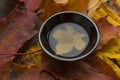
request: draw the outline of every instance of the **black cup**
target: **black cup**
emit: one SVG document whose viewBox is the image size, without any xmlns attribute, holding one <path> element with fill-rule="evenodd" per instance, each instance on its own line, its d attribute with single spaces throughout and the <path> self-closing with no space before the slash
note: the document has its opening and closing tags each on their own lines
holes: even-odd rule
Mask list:
<svg viewBox="0 0 120 80">
<path fill-rule="evenodd" d="M 63 11 L 65 12 L 60 12 L 53 15 L 46 20 L 42 25 L 39 31 L 39 42 L 43 50 L 50 56 L 56 59 L 64 61 L 74 61 L 79 60 L 84 58 L 93 52 L 96 48 L 99 42 L 100 38 L 100 34 L 97 26 L 90 18 L 85 15 L 82 14 L 78 12 L 68 11 Z M 81 54 L 80 52 L 80 55 L 70 58 L 60 57 L 62 56 L 55 55 L 55 53 L 51 48 L 49 42 L 49 34 L 53 29 L 56 25 L 58 25 L 62 23 L 69 23 L 67 22 L 79 24 L 80 25 L 86 30 L 88 34 L 90 39 L 89 38 L 89 43 L 86 48 Z"/>
</svg>

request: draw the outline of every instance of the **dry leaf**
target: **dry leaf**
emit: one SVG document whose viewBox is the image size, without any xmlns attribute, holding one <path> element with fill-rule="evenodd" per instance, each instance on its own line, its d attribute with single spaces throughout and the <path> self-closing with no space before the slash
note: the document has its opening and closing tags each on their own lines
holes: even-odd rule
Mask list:
<svg viewBox="0 0 120 80">
<path fill-rule="evenodd" d="M 34 28 L 36 20 L 36 15 L 34 13 L 20 12 L 20 11 L 16 9 L 11 13 L 13 14 L 9 15 L 6 19 L 0 21 L 1 26 L 0 33 L 0 54 L 6 54 L 10 53 L 13 54 L 17 52 L 18 50 L 26 40 L 29 40 L 36 32 L 35 33 Z"/>
<path fill-rule="evenodd" d="M 109 0 L 89 0 L 88 9 L 88 16 L 92 18 L 93 17 L 95 12 L 96 12 L 97 8 L 99 8 L 102 3 L 107 1 Z"/>
<path fill-rule="evenodd" d="M 109 0 L 111 1 L 104 2 L 98 9 L 95 13 L 93 17 L 96 21 L 97 20 L 106 16 L 107 16 L 107 21 L 111 24 L 115 26 L 120 26 L 120 6 L 118 6 L 116 2 L 113 0 Z"/>
<path fill-rule="evenodd" d="M 23 63 L 21 64 L 29 67 L 36 66 L 40 66 L 41 62 L 41 55 L 42 57 L 41 53 L 42 55 L 42 51 L 38 52 L 37 52 L 33 54 L 29 55 L 27 55 L 23 56 L 21 60 L 19 60 Z M 25 52 L 28 53 L 34 52 L 41 49 L 39 45 L 39 43 L 33 45 Z"/>
<path fill-rule="evenodd" d="M 0 0 L 0 19 L 5 18 L 11 11 L 12 13 L 12 11 L 15 7 L 18 2 L 18 0 Z"/>
<path fill-rule="evenodd" d="M 96 53 L 98 57 L 105 61 L 109 66 L 111 66 L 116 73 L 118 77 L 120 77 L 119 73 L 120 75 L 120 66 L 119 68 L 120 64 L 119 62 L 120 60 L 120 53 L 119 55 L 120 51 L 119 52 L 120 48 L 120 37 L 117 38 L 113 39 L 110 41 L 109 42 L 109 43 L 105 45 L 102 49 L 97 51 L 97 53 Z"/>
<path fill-rule="evenodd" d="M 90 0 L 69 0 L 69 2 L 65 4 L 58 4 L 53 0 L 47 0 L 45 4 L 44 5 L 44 12 L 41 16 L 40 14 L 40 18 L 42 23 L 49 17 L 54 14 L 58 12 L 65 11 L 74 11 L 81 12 L 85 12 L 86 8 L 87 10 L 88 1 Z M 43 6 L 42 7 L 43 9 Z"/>
<path fill-rule="evenodd" d="M 54 0 L 56 3 L 61 4 L 65 4 L 70 0 Z"/>
<path fill-rule="evenodd" d="M 116 4 L 118 4 L 120 8 L 120 6 L 120 0 L 116 0 Z"/>
<path fill-rule="evenodd" d="M 100 42 L 100 46 L 99 44 L 98 48 L 103 48 L 101 47 L 108 43 L 108 41 L 119 36 L 120 30 L 120 28 L 118 27 L 116 27 L 112 25 L 107 22 L 106 18 L 101 18 L 103 19 L 100 19 L 97 21 L 96 22 L 99 28 L 101 37 Z"/>
<path fill-rule="evenodd" d="M 24 43 L 24 42 L 28 40 L 32 37 L 34 36 L 32 35 L 36 34 L 36 31 L 34 29 L 35 23 L 37 19 L 35 14 L 33 13 L 22 12 L 17 9 L 14 9 L 10 15 L 4 19 L 0 20 L 1 27 L 0 32 L 0 54 L 15 54 Z M 0 58 L 7 58 L 6 57 L 8 56 L 0 56 Z M 4 63 L 5 61 L 9 61 L 6 59 L 4 62 L 4 59 L 3 60 L 3 61 L 0 59 L 2 63 L 3 62 Z M 12 59 L 11 60 L 14 58 L 12 57 L 10 58 L 7 59 Z"/>
</svg>

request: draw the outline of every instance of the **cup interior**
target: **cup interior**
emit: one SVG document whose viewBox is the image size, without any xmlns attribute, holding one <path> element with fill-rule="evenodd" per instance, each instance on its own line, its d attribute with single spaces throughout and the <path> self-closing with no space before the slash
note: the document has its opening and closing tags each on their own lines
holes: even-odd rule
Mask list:
<svg viewBox="0 0 120 80">
<path fill-rule="evenodd" d="M 93 52 L 97 46 L 98 45 L 100 36 L 99 31 L 97 26 L 91 19 L 84 15 L 80 13 L 76 12 L 71 12 L 67 11 L 69 12 L 62 12 L 55 14 L 47 19 L 42 25 L 39 32 L 39 41 L 42 48 L 47 54 L 56 59 L 64 61 L 73 61 L 81 59 L 87 56 Z M 86 48 L 83 52 L 76 56 L 72 57 L 66 57 L 55 55 L 55 53 L 51 48 L 49 42 L 49 34 L 53 29 L 56 26 L 62 23 L 69 23 L 67 22 L 74 23 L 75 23 L 83 27 L 87 32 L 89 36 L 89 42 Z"/>
</svg>

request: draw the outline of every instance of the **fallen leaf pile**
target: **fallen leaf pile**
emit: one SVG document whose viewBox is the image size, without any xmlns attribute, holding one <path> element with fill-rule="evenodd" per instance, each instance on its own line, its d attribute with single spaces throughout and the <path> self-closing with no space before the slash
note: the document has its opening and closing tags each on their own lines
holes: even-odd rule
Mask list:
<svg viewBox="0 0 120 80">
<path fill-rule="evenodd" d="M 0 21 L 1 26 L 0 33 L 1 33 L 0 36 L 0 54 L 5 54 L 9 53 L 13 54 L 11 53 L 16 53 L 21 46 L 22 48 L 22 45 L 25 41 L 30 39 L 35 33 L 34 28 L 36 20 L 36 17 L 34 13 L 20 12 L 19 10 L 15 9 L 12 14 L 12 15 L 9 16 L 5 19 Z"/>
<path fill-rule="evenodd" d="M 37 17 L 35 13 L 33 12 L 23 11 L 19 10 L 16 6 L 11 13 L 6 17 L 0 20 L 1 27 L 0 32 L 0 54 L 13 54 L 17 53 L 20 47 L 22 47 L 22 46 L 25 42 L 26 41 L 33 37 L 33 35 L 37 34 L 36 33 L 35 29 L 34 31 L 35 24 L 37 20 Z M 0 59 L 2 63 L 7 62 L 5 61 L 10 61 L 9 59 L 10 57 L 11 61 L 13 59 L 9 56 L 0 56 Z M 8 59 L 3 60 L 5 59 L 3 58 L 5 58 L 8 57 Z M 0 65 L 2 65 L 1 63 Z"/>
<path fill-rule="evenodd" d="M 87 8 L 87 7 L 89 0 L 68 0 L 69 1 L 65 4 L 58 4 L 54 1 L 61 1 L 59 0 L 45 0 L 47 1 L 43 4 L 45 5 L 40 7 L 40 8 L 44 8 L 44 13 L 40 15 L 40 18 L 42 23 L 49 17 L 54 14 L 58 12 L 65 11 L 75 11 L 85 13 L 85 11 Z M 62 1 L 64 1 L 62 0 L 60 0 Z M 67 0 L 64 0 L 65 1 Z"/>
<path fill-rule="evenodd" d="M 102 18 L 97 21 L 96 22 L 100 31 L 100 35 L 101 39 L 100 37 L 100 43 L 98 47 L 99 48 L 103 48 L 101 47 L 108 43 L 108 41 L 114 38 L 117 38 L 119 35 L 120 31 L 120 27 L 116 27 L 112 25 L 107 21 L 106 17 L 105 17 L 103 18 Z"/>
<path fill-rule="evenodd" d="M 112 67 L 113 69 L 120 78 L 120 74 L 119 76 L 120 72 L 120 67 L 119 69 L 120 63 L 120 50 L 119 52 L 120 48 L 120 36 L 119 38 L 111 39 L 113 40 L 109 41 L 109 43 L 103 47 L 103 49 L 97 51 L 97 56 L 99 57 Z"/>
<path fill-rule="evenodd" d="M 18 2 L 18 0 L 0 0 L 0 19 L 5 18 L 10 12 L 11 14 L 11 12 L 14 8 Z"/>
<path fill-rule="evenodd" d="M 120 30 L 120 26 L 119 28 L 120 23 L 119 16 L 120 0 L 20 0 L 14 4 L 10 4 L 15 0 L 11 0 L 9 3 L 10 0 L 1 0 L 0 3 L 0 34 L 0 54 L 2 54 L 0 57 L 1 64 L 0 65 L 0 80 L 120 80 L 120 48 L 120 35 L 119 37 Z M 22 56 L 17 56 L 15 57 L 10 55 L 2 55 L 4 54 L 16 54 L 21 52 L 22 51 L 28 53 L 30 53 L 38 50 L 41 49 L 36 38 L 35 41 L 33 37 L 36 33 L 35 27 L 37 21 L 38 23 L 38 18 L 40 18 L 41 23 L 43 23 L 48 17 L 57 12 L 63 11 L 67 11 L 69 10 L 76 11 L 84 13 L 88 12 L 87 15 L 89 16 L 95 21 L 99 28 L 101 36 L 100 45 L 99 45 L 97 50 L 91 55 L 84 59 L 80 61 L 72 62 L 62 62 L 54 59 L 45 54 L 43 51 L 34 53 L 34 54 Z M 3 1 L 3 3 L 7 2 L 4 6 L 8 7 L 8 6 L 12 5 L 9 10 L 5 8 L 3 8 L 2 1 Z M 19 9 L 19 4 L 17 3 L 21 3 L 22 2 L 25 4 L 22 4 L 24 9 Z M 44 12 L 38 17 L 38 13 L 42 8 Z M 1 14 L 5 13 L 5 15 L 1 15 Z M 6 13 L 1 11 L 6 11 Z M 90 13 L 95 13 L 93 14 Z"/>
<path fill-rule="evenodd" d="M 96 6 L 94 6 L 92 7 L 96 9 L 94 10 L 95 9 L 91 9 L 87 8 L 91 11 L 89 13 L 88 11 L 88 16 L 92 17 L 90 16 L 92 15 L 95 20 L 97 20 L 101 18 L 106 17 L 108 22 L 113 25 L 116 26 L 120 26 L 120 5 L 119 7 L 120 3 L 119 1 L 120 1 L 120 0 L 116 0 L 117 1 L 113 0 L 104 0 L 106 1 L 102 0 L 97 0 L 99 1 L 95 4 L 98 4 L 100 2 L 102 3 L 98 5 L 100 6 L 96 8 Z M 92 14 L 93 13 L 95 14 Z"/>
</svg>

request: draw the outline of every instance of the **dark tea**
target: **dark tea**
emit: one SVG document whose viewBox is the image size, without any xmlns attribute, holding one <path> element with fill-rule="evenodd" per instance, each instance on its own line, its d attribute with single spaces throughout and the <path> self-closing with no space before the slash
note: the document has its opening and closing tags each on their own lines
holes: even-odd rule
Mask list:
<svg viewBox="0 0 120 80">
<path fill-rule="evenodd" d="M 74 57 L 80 55 L 80 53 L 82 53 L 86 48 L 89 42 L 89 36 L 87 32 L 83 27 L 78 24 L 74 23 L 64 23 L 60 24 L 56 26 L 55 26 L 54 30 L 53 28 L 49 35 L 49 43 L 52 50 L 54 51 L 55 55 L 58 55 L 64 57 Z"/>
</svg>

